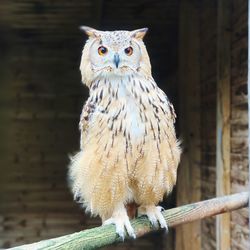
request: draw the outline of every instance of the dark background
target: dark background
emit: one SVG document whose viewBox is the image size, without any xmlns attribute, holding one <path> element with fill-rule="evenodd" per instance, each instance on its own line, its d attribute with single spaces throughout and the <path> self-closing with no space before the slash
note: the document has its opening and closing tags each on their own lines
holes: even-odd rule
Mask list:
<svg viewBox="0 0 250 250">
<path fill-rule="evenodd" d="M 79 140 L 78 123 L 82 106 L 88 95 L 88 89 L 81 84 L 79 67 L 82 49 L 87 38 L 79 29 L 79 25 L 86 25 L 105 30 L 149 28 L 145 41 L 151 59 L 153 76 L 162 89 L 166 91 L 172 101 L 177 102 L 176 87 L 178 20 L 178 1 L 171 0 L 163 1 L 119 0 L 97 1 L 85 0 L 81 1 L 75 0 L 70 1 L 36 0 L 12 1 L 2 0 L 0 4 L 0 133 L 0 164 L 1 168 L 0 183 L 0 212 L 2 223 L 0 246 L 7 247 L 65 234 L 99 224 L 100 220 L 90 220 L 73 200 L 67 185 L 66 174 L 69 161 L 68 155 L 79 149 Z M 151 240 L 144 244 L 150 249 L 155 242 Z M 161 236 L 157 240 L 160 249 Z M 174 200 L 170 199 L 169 205 L 174 204 Z"/>
</svg>

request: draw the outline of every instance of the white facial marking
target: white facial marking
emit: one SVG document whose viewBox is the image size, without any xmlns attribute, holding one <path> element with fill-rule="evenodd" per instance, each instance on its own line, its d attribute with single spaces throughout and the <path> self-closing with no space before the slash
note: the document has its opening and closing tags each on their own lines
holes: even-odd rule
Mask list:
<svg viewBox="0 0 250 250">
<path fill-rule="evenodd" d="M 141 52 L 140 48 L 138 44 L 131 36 L 130 31 L 120 31 L 108 32 L 101 32 L 100 38 L 94 40 L 91 46 L 89 55 L 92 68 L 93 72 L 97 74 L 104 74 L 111 75 L 109 74 L 121 75 L 125 75 L 132 72 L 136 72 L 140 65 L 141 56 Z M 126 53 L 126 49 L 130 47 L 132 48 L 132 53 Z M 100 47 L 104 47 L 106 51 L 105 53 L 101 53 Z M 119 58 L 119 65 L 117 62 Z"/>
</svg>

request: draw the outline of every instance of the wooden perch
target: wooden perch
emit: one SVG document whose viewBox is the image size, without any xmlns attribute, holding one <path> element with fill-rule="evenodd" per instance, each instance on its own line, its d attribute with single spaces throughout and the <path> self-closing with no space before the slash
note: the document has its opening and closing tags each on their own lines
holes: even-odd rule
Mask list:
<svg viewBox="0 0 250 250">
<path fill-rule="evenodd" d="M 243 192 L 237 194 L 221 197 L 186 205 L 179 207 L 167 210 L 163 212 L 164 217 L 169 227 L 173 227 L 208 217 L 242 208 L 247 207 L 249 200 L 249 192 Z M 17 250 L 54 249 L 95 249 L 116 243 L 122 241 L 115 232 L 115 227 L 112 225 L 108 225 L 82 231 L 68 235 L 42 241 L 13 248 L 11 248 Z M 159 228 L 153 228 L 148 220 L 145 216 L 143 216 L 136 219 L 132 220 L 132 225 L 135 230 L 137 237 L 140 237 L 149 232 L 157 230 Z"/>
</svg>

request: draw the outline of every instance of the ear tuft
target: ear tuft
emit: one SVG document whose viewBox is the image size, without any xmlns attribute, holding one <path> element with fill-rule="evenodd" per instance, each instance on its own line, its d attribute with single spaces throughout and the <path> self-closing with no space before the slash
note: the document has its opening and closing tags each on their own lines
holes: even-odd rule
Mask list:
<svg viewBox="0 0 250 250">
<path fill-rule="evenodd" d="M 131 36 L 137 39 L 141 39 L 142 40 L 146 34 L 148 30 L 148 28 L 140 28 L 142 29 L 138 29 L 131 31 Z"/>
<path fill-rule="evenodd" d="M 79 29 L 85 32 L 86 35 L 90 37 L 99 37 L 100 35 L 100 31 L 97 30 L 93 28 L 86 26 L 80 26 Z"/>
</svg>

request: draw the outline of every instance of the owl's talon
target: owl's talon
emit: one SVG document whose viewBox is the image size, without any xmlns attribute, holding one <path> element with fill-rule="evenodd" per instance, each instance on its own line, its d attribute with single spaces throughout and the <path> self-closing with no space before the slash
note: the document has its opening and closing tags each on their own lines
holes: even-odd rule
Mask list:
<svg viewBox="0 0 250 250">
<path fill-rule="evenodd" d="M 150 205 L 152 206 L 143 206 L 139 207 L 138 212 L 141 215 L 146 215 L 151 223 L 153 227 L 159 227 L 165 229 L 167 233 L 168 231 L 168 227 L 166 222 L 161 212 L 164 210 L 161 206 L 156 206 Z"/>
<path fill-rule="evenodd" d="M 129 236 L 135 239 L 136 237 L 134 230 L 131 225 L 130 221 L 128 220 L 126 220 L 125 223 L 125 227 Z"/>
<path fill-rule="evenodd" d="M 133 238 L 135 239 L 136 237 L 134 230 L 132 227 L 128 217 L 127 214 L 119 214 L 119 216 L 114 216 L 110 218 L 103 222 L 103 226 L 104 225 L 114 224 L 116 227 L 116 232 L 121 238 L 124 242 L 125 236 L 125 228 L 126 230 L 128 235 Z"/>
<path fill-rule="evenodd" d="M 165 211 L 165 209 L 161 206 L 157 206 L 156 208 L 161 212 Z"/>
</svg>

